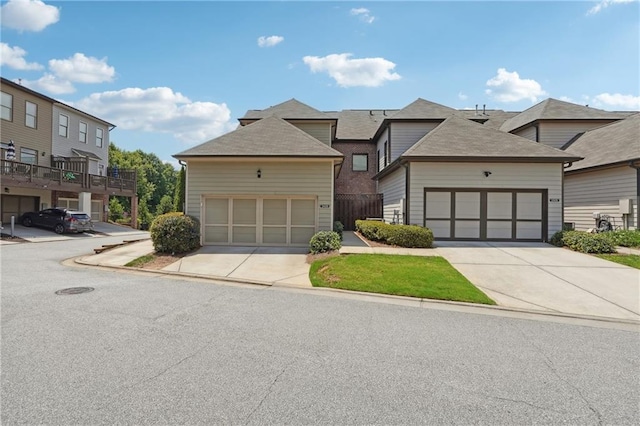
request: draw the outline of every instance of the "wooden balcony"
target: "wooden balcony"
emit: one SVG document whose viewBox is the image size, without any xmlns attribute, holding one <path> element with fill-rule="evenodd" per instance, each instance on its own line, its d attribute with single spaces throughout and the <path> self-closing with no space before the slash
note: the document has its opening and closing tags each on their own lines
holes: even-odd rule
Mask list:
<svg viewBox="0 0 640 426">
<path fill-rule="evenodd" d="M 127 171 L 122 176 L 118 171 L 117 176 L 102 176 L 90 174 L 75 170 L 65 168 L 49 167 L 7 160 L 0 160 L 0 174 L 3 186 L 12 186 L 74 192 L 87 192 L 123 196 L 135 196 L 137 188 L 135 171 Z"/>
</svg>

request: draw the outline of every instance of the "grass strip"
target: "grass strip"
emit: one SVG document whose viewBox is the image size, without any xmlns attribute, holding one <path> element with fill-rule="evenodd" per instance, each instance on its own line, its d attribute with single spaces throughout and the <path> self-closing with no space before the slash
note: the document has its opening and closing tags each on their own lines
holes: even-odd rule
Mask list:
<svg viewBox="0 0 640 426">
<path fill-rule="evenodd" d="M 596 256 L 602 259 L 610 261 L 635 268 L 640 270 L 640 255 L 628 254 L 598 254 Z"/>
<path fill-rule="evenodd" d="M 310 267 L 310 280 L 314 286 L 384 294 L 495 305 L 493 301 L 471 283 L 444 258 L 435 256 L 415 256 L 372 254 L 349 254 L 317 260 Z"/>
</svg>

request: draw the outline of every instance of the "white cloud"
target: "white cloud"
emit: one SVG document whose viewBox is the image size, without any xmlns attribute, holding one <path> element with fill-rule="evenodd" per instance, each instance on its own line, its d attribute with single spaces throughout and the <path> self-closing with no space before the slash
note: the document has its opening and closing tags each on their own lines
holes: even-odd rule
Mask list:
<svg viewBox="0 0 640 426">
<path fill-rule="evenodd" d="M 376 18 L 370 14 L 370 10 L 365 8 L 352 8 L 350 12 L 351 15 L 357 16 L 363 21 L 369 24 L 373 23 Z"/>
<path fill-rule="evenodd" d="M 27 53 L 25 50 L 17 46 L 13 47 L 10 46 L 6 43 L 0 43 L 0 66 L 12 68 L 18 70 L 39 70 L 43 69 L 43 66 L 37 63 L 28 63 L 24 57 Z"/>
<path fill-rule="evenodd" d="M 601 0 L 594 6 L 588 10 L 587 15 L 593 15 L 599 13 L 599 12 L 613 4 L 618 4 L 631 3 L 639 0 Z"/>
<path fill-rule="evenodd" d="M 261 47 L 272 47 L 284 41 L 284 37 L 275 35 L 271 35 L 273 36 L 260 36 L 257 40 L 258 46 Z"/>
<path fill-rule="evenodd" d="M 59 21 L 59 10 L 56 6 L 47 5 L 43 2 L 39 0 L 10 0 L 0 8 L 1 21 L 3 27 L 15 29 L 21 31 L 32 31 L 37 32 L 41 31 L 48 26 Z"/>
<path fill-rule="evenodd" d="M 234 126 L 230 121 L 230 111 L 225 103 L 218 104 L 210 102 L 194 102 L 185 96 L 167 87 L 156 87 L 147 89 L 135 88 L 128 88 L 120 90 L 95 93 L 75 103 L 76 107 L 114 123 L 121 129 L 165 133 L 171 134 L 180 141 L 191 144 L 200 143 L 232 130 Z"/>
<path fill-rule="evenodd" d="M 87 83 L 99 83 L 112 81 L 115 74 L 115 69 L 107 64 L 107 58 L 98 59 L 93 57 L 88 57 L 81 53 L 76 53 L 67 59 L 53 59 L 49 61 L 49 69 L 59 78 L 70 82 Z"/>
<path fill-rule="evenodd" d="M 559 100 L 571 103 L 577 103 L 571 98 L 566 96 L 562 96 L 558 98 Z"/>
<path fill-rule="evenodd" d="M 594 97 L 593 100 L 596 106 L 601 107 L 617 108 L 621 109 L 630 110 L 640 110 L 640 96 L 626 95 L 621 94 L 617 93 L 613 94 L 606 93 L 602 93 Z"/>
<path fill-rule="evenodd" d="M 401 77 L 398 73 L 392 72 L 396 64 L 383 58 L 373 58 L 351 59 L 352 54 L 348 53 L 341 54 L 331 54 L 324 57 L 310 56 L 303 57 L 303 62 L 307 65 L 313 73 L 320 72 L 327 72 L 337 83 L 340 87 L 352 87 L 356 86 L 377 87 L 381 85 L 386 81 L 399 80 Z"/>
<path fill-rule="evenodd" d="M 517 72 L 509 72 L 503 68 L 497 70 L 497 75 L 487 81 L 486 85 L 491 88 L 485 90 L 485 93 L 494 99 L 500 102 L 515 102 L 526 99 L 530 100 L 532 103 L 537 101 L 539 97 L 547 95 L 539 83 L 534 80 L 528 79 L 521 79 Z"/>
<path fill-rule="evenodd" d="M 23 85 L 37 91 L 43 91 L 54 95 L 67 94 L 75 92 L 75 88 L 71 82 L 59 78 L 49 73 L 45 73 L 42 77 L 37 80 L 22 80 L 22 85 Z"/>
<path fill-rule="evenodd" d="M 461 100 L 467 100 L 468 98 L 468 96 L 467 95 L 462 93 L 463 92 L 459 92 L 458 94 L 458 98 Z"/>
</svg>

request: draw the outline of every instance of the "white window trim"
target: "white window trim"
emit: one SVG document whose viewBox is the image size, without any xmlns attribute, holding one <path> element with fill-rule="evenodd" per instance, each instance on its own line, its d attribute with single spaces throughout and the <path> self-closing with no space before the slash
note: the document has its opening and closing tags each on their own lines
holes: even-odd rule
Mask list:
<svg viewBox="0 0 640 426">
<path fill-rule="evenodd" d="M 96 129 L 96 146 L 100 148 L 103 148 L 104 144 L 104 129 L 103 129 L 99 127 L 97 128 Z M 98 135 L 100 131 L 101 135 L 100 138 Z"/>
<path fill-rule="evenodd" d="M 2 119 L 6 121 L 13 121 L 13 95 L 5 92 L 1 92 L 3 96 L 4 95 L 5 95 L 9 97 L 11 102 L 9 106 L 2 104 L 0 107 L 3 111 L 6 108 L 9 112 L 9 117 L 8 119 L 3 117 Z"/>
<path fill-rule="evenodd" d="M 59 126 L 58 135 L 61 137 L 68 138 L 69 134 L 69 117 L 66 115 L 60 113 L 59 116 Z M 62 116 L 66 118 L 66 125 L 62 126 L 61 120 Z M 61 128 L 65 128 L 65 134 L 61 134 L 60 132 Z"/>
<path fill-rule="evenodd" d="M 88 142 L 88 125 L 86 122 L 80 121 L 79 124 L 79 142 L 87 144 Z M 84 124 L 85 128 L 84 134 L 81 129 L 83 124 Z M 82 135 L 84 135 L 84 140 L 82 139 Z"/>
<path fill-rule="evenodd" d="M 25 126 L 30 128 L 37 129 L 38 106 L 39 105 L 35 103 L 27 100 L 25 102 Z M 28 109 L 29 104 L 33 105 L 35 108 L 35 114 L 29 114 L 29 107 Z M 29 117 L 33 117 L 33 126 L 29 126 L 28 119 Z"/>
</svg>

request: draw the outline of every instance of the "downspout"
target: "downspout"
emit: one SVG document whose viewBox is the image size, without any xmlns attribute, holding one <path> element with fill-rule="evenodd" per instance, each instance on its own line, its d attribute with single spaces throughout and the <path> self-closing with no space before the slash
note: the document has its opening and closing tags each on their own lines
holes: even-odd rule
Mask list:
<svg viewBox="0 0 640 426">
<path fill-rule="evenodd" d="M 636 170 L 636 217 L 633 218 L 632 223 L 636 228 L 636 229 L 640 229 L 640 214 L 640 208 L 637 206 L 640 202 L 640 165 L 636 165 L 634 160 L 629 162 L 628 166 Z"/>
<path fill-rule="evenodd" d="M 403 218 L 402 223 L 406 225 L 409 224 L 409 214 L 408 216 L 410 198 L 409 194 L 410 186 L 410 170 L 409 163 L 405 163 L 402 161 L 400 161 L 399 165 L 405 169 L 405 199 L 404 206 L 402 214 L 403 214 Z"/>
</svg>

